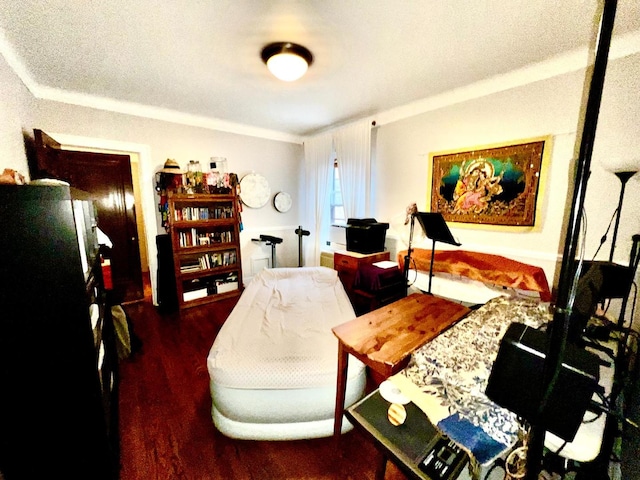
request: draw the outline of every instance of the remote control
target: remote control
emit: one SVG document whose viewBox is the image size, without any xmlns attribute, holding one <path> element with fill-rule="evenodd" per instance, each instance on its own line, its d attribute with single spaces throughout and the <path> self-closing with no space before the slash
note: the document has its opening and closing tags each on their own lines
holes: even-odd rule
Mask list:
<svg viewBox="0 0 640 480">
<path fill-rule="evenodd" d="M 468 459 L 467 454 L 459 447 L 454 442 L 443 436 L 438 436 L 435 442 L 432 442 L 427 454 L 418 465 L 421 470 L 434 480 L 446 480 L 456 478 L 462 468 L 466 463 Z"/>
</svg>

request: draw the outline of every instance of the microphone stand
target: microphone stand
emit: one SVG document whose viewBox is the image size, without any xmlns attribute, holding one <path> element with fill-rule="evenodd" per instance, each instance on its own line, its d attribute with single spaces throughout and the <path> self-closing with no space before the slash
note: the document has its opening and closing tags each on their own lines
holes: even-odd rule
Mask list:
<svg viewBox="0 0 640 480">
<path fill-rule="evenodd" d="M 408 294 L 409 283 L 408 278 L 408 274 L 410 267 L 410 262 L 412 250 L 412 241 L 414 229 L 415 213 L 410 214 L 410 232 L 408 246 L 407 254 L 404 258 L 404 266 L 403 270 L 405 281 L 405 298 Z"/>
<path fill-rule="evenodd" d="M 307 230 L 303 230 L 301 225 L 295 230 L 295 234 L 298 235 L 299 239 L 298 244 L 299 251 L 298 260 L 298 267 L 302 267 L 303 265 L 303 236 L 309 236 L 310 232 Z"/>
</svg>

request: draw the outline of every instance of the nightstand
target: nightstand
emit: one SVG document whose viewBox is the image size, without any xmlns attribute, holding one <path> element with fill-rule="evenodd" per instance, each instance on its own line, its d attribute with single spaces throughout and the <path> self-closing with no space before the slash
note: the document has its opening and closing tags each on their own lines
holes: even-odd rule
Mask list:
<svg viewBox="0 0 640 480">
<path fill-rule="evenodd" d="M 377 262 L 390 260 L 390 252 L 386 251 L 369 254 L 363 254 L 355 252 L 342 250 L 334 252 L 334 268 L 338 273 L 338 275 L 352 304 L 356 305 L 358 298 L 354 288 L 354 284 L 359 267 L 363 265 L 369 265 Z"/>
<path fill-rule="evenodd" d="M 396 264 L 391 264 L 381 266 L 374 264 L 367 264 L 359 266 L 353 285 L 354 295 L 354 300 L 353 304 L 356 314 L 364 314 L 400 299 L 406 296 L 407 291 L 405 278 L 402 272 Z"/>
</svg>

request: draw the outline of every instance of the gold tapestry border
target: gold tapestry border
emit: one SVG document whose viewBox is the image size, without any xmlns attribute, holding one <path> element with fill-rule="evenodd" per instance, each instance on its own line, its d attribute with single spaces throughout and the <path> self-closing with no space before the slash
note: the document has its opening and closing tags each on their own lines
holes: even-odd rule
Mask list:
<svg viewBox="0 0 640 480">
<path fill-rule="evenodd" d="M 468 147 L 434 152 L 429 153 L 426 202 L 427 208 L 431 211 L 434 157 L 461 154 L 485 150 L 496 149 L 538 142 L 544 142 L 539 175 L 537 192 L 535 203 L 534 226 L 523 226 L 503 225 L 484 223 L 466 223 L 449 220 L 454 228 L 459 228 L 508 232 L 517 233 L 540 232 L 543 227 L 544 212 L 545 208 L 544 202 L 546 194 L 549 168 L 553 146 L 553 135 L 540 136 Z"/>
</svg>

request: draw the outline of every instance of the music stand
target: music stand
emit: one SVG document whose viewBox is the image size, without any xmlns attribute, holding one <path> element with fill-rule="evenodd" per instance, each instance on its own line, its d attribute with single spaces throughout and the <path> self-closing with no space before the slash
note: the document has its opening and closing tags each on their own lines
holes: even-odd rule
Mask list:
<svg viewBox="0 0 640 480">
<path fill-rule="evenodd" d="M 417 212 L 416 215 L 421 226 L 426 236 L 432 240 L 432 244 L 430 265 L 429 278 L 428 293 L 431 294 L 431 289 L 433 273 L 434 255 L 436 241 L 453 245 L 458 246 L 462 245 L 455 240 L 444 219 L 441 213 L 435 212 Z"/>
</svg>

